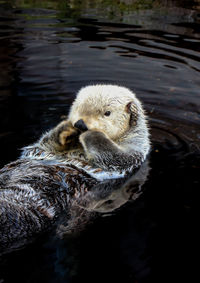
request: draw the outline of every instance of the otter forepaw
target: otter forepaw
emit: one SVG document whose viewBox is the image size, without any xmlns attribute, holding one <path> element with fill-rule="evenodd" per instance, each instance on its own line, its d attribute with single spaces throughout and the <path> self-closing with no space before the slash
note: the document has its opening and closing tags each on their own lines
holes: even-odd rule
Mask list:
<svg viewBox="0 0 200 283">
<path fill-rule="evenodd" d="M 82 144 L 85 144 L 86 142 L 87 145 L 97 143 L 95 144 L 100 144 L 103 140 L 107 139 L 106 135 L 102 132 L 95 130 L 89 130 L 85 132 L 80 135 L 79 139 Z"/>
<path fill-rule="evenodd" d="M 103 152 L 110 148 L 110 146 L 112 143 L 108 137 L 102 132 L 94 130 L 88 130 L 80 135 L 79 139 L 86 152 L 93 152 L 93 151 L 97 153 L 98 152 Z"/>
<path fill-rule="evenodd" d="M 54 132 L 54 136 L 58 143 L 62 146 L 68 145 L 70 143 L 75 140 L 78 140 L 78 137 L 80 133 L 77 129 L 72 126 L 71 122 L 67 120 L 62 122 L 55 128 Z"/>
<path fill-rule="evenodd" d="M 62 131 L 59 135 L 59 143 L 64 146 L 64 145 L 68 145 L 69 144 L 75 139 L 78 137 L 79 133 L 75 128 L 69 128 L 67 129 Z"/>
</svg>

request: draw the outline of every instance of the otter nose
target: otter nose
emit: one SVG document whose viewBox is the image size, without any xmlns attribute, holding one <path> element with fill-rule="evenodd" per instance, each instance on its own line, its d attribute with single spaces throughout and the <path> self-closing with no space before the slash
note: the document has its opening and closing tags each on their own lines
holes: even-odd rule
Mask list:
<svg viewBox="0 0 200 283">
<path fill-rule="evenodd" d="M 74 127 L 82 131 L 87 131 L 88 129 L 86 125 L 82 119 L 80 120 L 78 120 L 74 125 Z"/>
</svg>

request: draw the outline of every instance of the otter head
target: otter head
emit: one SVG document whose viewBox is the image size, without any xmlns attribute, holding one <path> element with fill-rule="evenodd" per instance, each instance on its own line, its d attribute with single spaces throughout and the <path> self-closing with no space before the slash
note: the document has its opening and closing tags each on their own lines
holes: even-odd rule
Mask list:
<svg viewBox="0 0 200 283">
<path fill-rule="evenodd" d="M 114 85 L 96 85 L 92 86 L 88 86 L 81 89 L 78 94 L 77 97 L 72 106 L 69 115 L 69 119 L 75 128 L 77 128 L 81 131 L 92 130 L 97 130 L 102 132 L 107 135 L 110 139 L 115 140 L 120 138 L 125 135 L 128 130 L 132 127 L 136 126 L 139 113 L 141 107 L 140 103 L 132 92 L 127 88 Z"/>
</svg>

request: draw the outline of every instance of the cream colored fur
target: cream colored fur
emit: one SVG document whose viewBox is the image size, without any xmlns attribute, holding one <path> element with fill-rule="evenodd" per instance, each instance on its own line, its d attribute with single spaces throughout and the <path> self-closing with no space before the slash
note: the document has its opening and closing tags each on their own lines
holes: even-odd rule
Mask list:
<svg viewBox="0 0 200 283">
<path fill-rule="evenodd" d="M 150 148 L 149 135 L 146 118 L 144 112 L 141 102 L 137 98 L 135 94 L 127 88 L 115 85 L 93 85 L 82 88 L 79 92 L 71 108 L 68 119 L 74 125 L 78 120 L 82 119 L 90 130 L 96 130 L 102 132 L 112 140 L 123 150 L 127 152 L 131 150 L 140 151 L 146 156 Z M 130 115 L 127 111 L 126 107 L 129 102 L 133 102 L 138 111 L 137 124 L 129 125 Z M 108 117 L 104 115 L 108 110 L 112 113 Z M 83 142 L 80 135 L 80 141 Z"/>
</svg>

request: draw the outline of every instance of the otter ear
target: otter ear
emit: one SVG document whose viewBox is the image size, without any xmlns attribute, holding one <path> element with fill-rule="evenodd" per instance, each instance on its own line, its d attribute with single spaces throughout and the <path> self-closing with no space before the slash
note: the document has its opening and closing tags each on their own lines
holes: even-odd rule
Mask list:
<svg viewBox="0 0 200 283">
<path fill-rule="evenodd" d="M 133 125 L 135 126 L 137 123 L 138 115 L 138 111 L 137 106 L 133 103 L 135 102 L 130 101 L 132 102 L 129 102 L 126 106 L 126 110 L 130 115 L 130 123 L 129 121 L 130 126 L 134 126 Z"/>
</svg>

